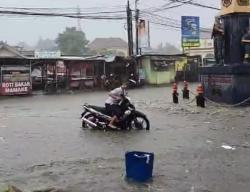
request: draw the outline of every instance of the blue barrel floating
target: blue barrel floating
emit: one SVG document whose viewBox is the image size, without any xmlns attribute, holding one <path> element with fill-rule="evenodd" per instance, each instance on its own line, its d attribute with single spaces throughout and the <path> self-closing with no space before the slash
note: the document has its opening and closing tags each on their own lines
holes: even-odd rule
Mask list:
<svg viewBox="0 0 250 192">
<path fill-rule="evenodd" d="M 140 182 L 144 182 L 152 178 L 153 169 L 154 155 L 153 153 L 142 152 L 136 151 L 132 151 L 134 152 L 128 152 L 125 154 L 126 164 L 126 177 L 134 180 Z"/>
</svg>

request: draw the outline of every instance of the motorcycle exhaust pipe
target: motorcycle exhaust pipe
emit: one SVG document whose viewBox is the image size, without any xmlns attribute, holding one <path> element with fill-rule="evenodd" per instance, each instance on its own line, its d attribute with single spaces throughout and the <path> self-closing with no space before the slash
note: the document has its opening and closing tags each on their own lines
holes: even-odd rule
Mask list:
<svg viewBox="0 0 250 192">
<path fill-rule="evenodd" d="M 82 117 L 81 120 L 90 125 L 94 127 L 97 127 L 97 124 L 94 123 L 84 117 Z"/>
</svg>

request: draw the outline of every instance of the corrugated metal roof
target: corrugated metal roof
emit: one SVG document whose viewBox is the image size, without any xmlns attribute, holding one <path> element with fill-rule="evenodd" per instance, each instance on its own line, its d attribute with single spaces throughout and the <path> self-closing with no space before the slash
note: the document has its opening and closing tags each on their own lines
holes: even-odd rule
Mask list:
<svg viewBox="0 0 250 192">
<path fill-rule="evenodd" d="M 4 49 L 8 51 L 14 55 L 12 56 L 7 56 L 9 55 L 3 56 L 5 55 L 0 56 L 0 58 L 8 58 L 23 59 L 27 59 L 29 58 L 25 56 L 20 53 L 14 48 L 10 46 L 3 42 L 0 42 L 0 49 Z"/>
</svg>

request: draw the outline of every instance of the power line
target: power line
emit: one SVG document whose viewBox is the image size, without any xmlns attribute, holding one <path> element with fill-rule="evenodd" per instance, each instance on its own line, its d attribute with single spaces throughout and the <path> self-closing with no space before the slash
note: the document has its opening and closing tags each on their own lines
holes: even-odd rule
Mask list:
<svg viewBox="0 0 250 192">
<path fill-rule="evenodd" d="M 146 17 L 153 17 L 160 20 L 168 21 L 169 22 L 180 23 L 180 21 L 179 20 L 164 16 L 159 15 L 154 13 L 146 12 L 142 12 L 142 15 Z"/>
<path fill-rule="evenodd" d="M 145 11 L 144 12 L 143 10 L 141 15 L 145 18 L 156 24 L 160 24 L 164 26 L 168 25 L 168 27 L 181 28 L 181 21 L 176 19 L 164 16 L 158 15 L 158 14 Z M 210 29 L 203 27 L 201 27 L 200 30 L 202 32 L 209 32 L 210 34 L 211 30 Z"/>
<path fill-rule="evenodd" d="M 154 21 L 150 21 L 150 23 L 151 23 L 159 25 L 168 27 L 180 30 L 181 28 L 181 26 L 176 26 L 164 23 Z"/>
<path fill-rule="evenodd" d="M 180 31 L 181 29 L 181 23 L 179 22 L 180 23 L 175 23 L 171 22 L 171 23 L 167 21 L 159 20 L 156 19 L 152 17 L 147 19 L 151 22 L 149 23 L 153 23 L 153 24 L 162 26 L 166 27 L 170 30 L 171 27 L 174 30 Z M 202 27 L 201 29 L 200 27 L 200 32 L 209 33 L 211 33 L 211 30 L 207 28 Z"/>
<path fill-rule="evenodd" d="M 204 8 L 212 9 L 213 10 L 218 10 L 216 11 L 221 10 L 217 7 L 213 7 L 213 6 L 206 5 L 191 1 L 188 2 L 184 0 L 171 0 L 169 1 L 176 2 L 177 2 L 185 4 L 192 5 Z"/>
<path fill-rule="evenodd" d="M 52 10 L 50 11 L 58 10 L 62 11 L 63 10 L 70 10 L 74 11 L 75 9 L 75 7 L 56 7 L 58 8 L 54 7 L 55 8 L 47 7 L 4 7 L 0 6 L 1 9 L 6 9 L 23 10 L 31 10 L 35 11 L 40 10 Z M 88 10 L 105 10 L 103 9 L 108 10 L 108 9 L 110 10 L 120 8 L 124 8 L 125 10 L 126 6 L 110 6 L 112 7 L 108 6 L 110 7 L 94 7 L 80 8 L 81 11 Z"/>
<path fill-rule="evenodd" d="M 159 7 L 152 10 L 151 8 L 150 11 L 153 12 L 159 12 L 164 11 L 166 10 L 175 8 L 180 7 L 186 4 L 187 3 L 192 1 L 193 0 L 188 0 L 188 1 L 180 3 L 177 2 L 179 4 L 174 5 L 173 4 L 177 3 L 173 1 L 163 5 Z M 150 9 L 146 9 L 146 11 L 148 10 Z M 171 7 L 170 4 L 171 5 L 173 5 Z"/>
<path fill-rule="evenodd" d="M 92 13 L 91 14 L 87 13 L 83 14 L 82 12 L 81 14 L 75 13 L 57 13 L 41 12 L 23 11 L 14 11 L 4 10 L 0 10 L 0 14 L 9 15 L 16 15 L 31 16 L 35 16 L 54 17 L 61 17 L 72 18 L 87 19 L 106 20 L 104 19 L 113 20 L 122 20 L 126 19 L 126 16 L 124 15 L 106 15 L 105 12 L 96 12 L 96 14 Z M 108 13 L 112 13 L 114 12 L 110 12 Z M 116 11 L 115 13 L 117 13 Z M 102 14 L 104 15 L 101 15 Z"/>
<path fill-rule="evenodd" d="M 90 12 L 86 12 L 82 11 L 79 7 L 78 9 L 78 13 L 79 12 L 90 15 L 93 14 L 93 15 L 100 14 L 110 14 L 121 13 L 125 13 L 125 10 L 109 11 L 102 11 Z M 0 10 L 2 9 L 2 11 L 17 12 L 17 11 L 23 13 L 27 12 L 28 11 L 21 11 L 24 10 L 30 10 L 29 12 L 35 13 L 46 13 L 50 14 L 51 13 L 55 13 L 55 12 L 51 10 L 49 13 L 48 11 L 46 12 L 43 11 L 41 12 L 41 10 L 31 9 L 32 10 L 28 9 L 23 9 L 19 10 L 19 8 L 17 9 L 5 9 L 1 8 L 0 6 Z M 75 10 L 76 8 L 71 12 L 58 12 L 61 14 L 75 14 Z"/>
<path fill-rule="evenodd" d="M 7 16 L 21 16 L 54 17 L 61 17 L 77 19 L 81 19 L 102 20 L 122 20 L 126 19 L 126 13 L 125 9 L 123 10 L 106 11 L 86 12 L 79 11 L 77 14 L 75 11 L 75 7 L 73 13 L 68 12 L 64 12 L 65 10 L 69 10 L 72 8 L 41 8 L 11 7 L 0 7 L 0 14 Z M 164 26 L 169 28 L 181 30 L 181 23 L 179 20 L 160 15 L 144 10 L 145 11 L 141 11 L 141 15 L 140 18 L 144 17 L 148 19 L 151 23 L 158 25 Z M 169 5 L 178 6 L 176 5 L 172 5 L 175 3 L 188 4 L 192 3 L 193 4 L 195 3 L 191 0 L 168 0 L 172 2 L 170 2 L 164 5 L 162 9 L 160 10 L 171 8 Z M 202 31 L 208 32 L 209 31 L 205 28 L 201 28 L 201 32 Z M 54 10 L 61 10 L 58 12 L 52 10 Z M 83 10 L 81 9 L 79 8 L 79 10 Z M 29 11 L 32 10 L 34 11 Z"/>
</svg>

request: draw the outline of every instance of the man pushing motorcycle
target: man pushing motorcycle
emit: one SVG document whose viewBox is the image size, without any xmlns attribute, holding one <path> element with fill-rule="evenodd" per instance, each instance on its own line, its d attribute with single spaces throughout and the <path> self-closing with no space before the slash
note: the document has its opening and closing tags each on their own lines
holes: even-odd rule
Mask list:
<svg viewBox="0 0 250 192">
<path fill-rule="evenodd" d="M 126 92 L 127 84 L 125 83 L 123 83 L 120 87 L 116 88 L 109 92 L 109 96 L 107 100 L 105 102 L 105 106 L 107 113 L 111 116 L 112 116 L 111 118 L 108 126 L 111 128 L 115 129 L 117 128 L 114 124 L 119 121 L 119 119 L 122 115 L 122 111 L 119 105 L 119 103 L 122 99 L 122 97 L 127 95 L 127 90 Z"/>
</svg>

